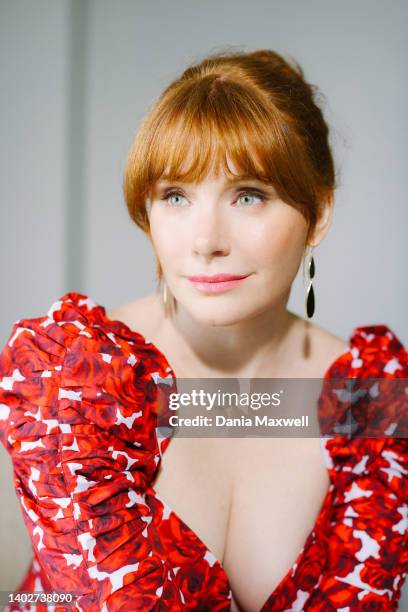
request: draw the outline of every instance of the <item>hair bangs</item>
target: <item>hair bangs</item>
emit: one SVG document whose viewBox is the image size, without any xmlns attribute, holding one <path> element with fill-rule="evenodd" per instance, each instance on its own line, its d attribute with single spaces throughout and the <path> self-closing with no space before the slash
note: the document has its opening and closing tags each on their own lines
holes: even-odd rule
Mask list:
<svg viewBox="0 0 408 612">
<path fill-rule="evenodd" d="M 243 175 L 252 176 L 260 180 L 272 181 L 270 158 L 275 158 L 275 152 L 270 150 L 272 144 L 266 141 L 265 134 L 270 128 L 270 117 L 263 110 L 261 104 L 254 106 L 253 93 L 249 94 L 245 87 L 235 82 L 222 81 L 222 86 L 215 84 L 216 77 L 204 79 L 200 84 L 186 83 L 175 92 L 172 100 L 166 100 L 164 113 L 158 114 L 147 156 L 144 157 L 151 186 L 161 178 L 191 182 L 200 182 L 211 172 L 218 173 L 223 172 L 229 176 Z"/>
</svg>

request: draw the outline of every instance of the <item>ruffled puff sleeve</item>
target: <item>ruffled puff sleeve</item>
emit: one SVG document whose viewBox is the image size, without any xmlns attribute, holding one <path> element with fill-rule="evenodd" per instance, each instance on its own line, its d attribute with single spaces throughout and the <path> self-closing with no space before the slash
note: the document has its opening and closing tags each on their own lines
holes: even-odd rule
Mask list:
<svg viewBox="0 0 408 612">
<path fill-rule="evenodd" d="M 163 448 L 169 441 L 157 434 L 158 418 L 166 405 L 166 396 L 173 388 L 174 379 L 155 351 L 150 351 L 143 337 L 133 333 L 131 338 L 127 337 L 126 328 L 105 326 L 99 310 L 88 299 L 81 302 L 67 295 L 52 306 L 45 317 L 17 320 L 0 355 L 0 437 L 13 462 L 16 491 L 22 507 L 23 515 L 44 580 L 52 590 L 75 595 L 74 609 L 90 611 L 129 609 L 158 610 L 163 598 L 176 607 L 181 600 L 179 590 L 174 586 L 153 527 L 150 507 L 145 502 L 144 492 L 157 472 Z M 73 610 L 72 606 L 57 606 L 56 610 Z"/>
<path fill-rule="evenodd" d="M 319 403 L 319 418 L 325 432 L 333 432 L 324 440 L 323 449 L 331 483 L 330 488 L 332 496 L 330 528 L 323 535 L 328 553 L 328 566 L 310 602 L 319 610 L 324 610 L 327 603 L 346 610 L 396 610 L 402 587 L 408 571 L 408 438 L 407 427 L 408 405 L 408 365 L 407 352 L 390 328 L 384 325 L 356 328 L 351 340 L 350 351 L 333 364 L 333 368 L 329 371 Z"/>
</svg>

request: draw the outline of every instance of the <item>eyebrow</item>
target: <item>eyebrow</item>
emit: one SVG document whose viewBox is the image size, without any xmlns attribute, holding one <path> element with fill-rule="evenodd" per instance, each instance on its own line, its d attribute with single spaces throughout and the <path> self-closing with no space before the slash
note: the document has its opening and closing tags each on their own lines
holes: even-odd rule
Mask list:
<svg viewBox="0 0 408 612">
<path fill-rule="evenodd" d="M 259 179 L 251 175 L 247 175 L 243 174 L 230 178 L 226 178 L 226 183 L 229 185 L 233 185 L 238 183 L 247 182 L 255 182 L 262 183 L 263 185 L 274 186 L 270 183 Z M 185 185 L 189 185 L 196 184 L 193 182 L 186 182 L 179 180 L 172 180 L 164 178 L 165 179 L 159 179 L 157 182 L 158 185 L 164 185 L 173 183 L 177 183 Z"/>
</svg>

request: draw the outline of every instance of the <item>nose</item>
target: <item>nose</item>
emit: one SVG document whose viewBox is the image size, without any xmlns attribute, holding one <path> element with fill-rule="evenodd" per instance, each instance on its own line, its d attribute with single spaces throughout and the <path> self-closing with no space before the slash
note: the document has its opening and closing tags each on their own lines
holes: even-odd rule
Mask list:
<svg viewBox="0 0 408 612">
<path fill-rule="evenodd" d="M 229 242 L 226 230 L 226 224 L 219 206 L 210 204 L 207 202 L 201 207 L 197 207 L 197 214 L 194 225 L 193 248 L 195 254 L 208 259 L 214 256 L 226 255 L 229 251 Z"/>
</svg>

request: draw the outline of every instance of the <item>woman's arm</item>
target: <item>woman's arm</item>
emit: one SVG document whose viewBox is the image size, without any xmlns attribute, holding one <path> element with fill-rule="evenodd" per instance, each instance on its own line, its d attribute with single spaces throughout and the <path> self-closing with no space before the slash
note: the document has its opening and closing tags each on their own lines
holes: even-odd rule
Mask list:
<svg viewBox="0 0 408 612">
<path fill-rule="evenodd" d="M 155 541 L 151 512 L 142 492 L 157 468 L 158 451 L 154 432 L 155 422 L 153 411 L 145 410 L 147 375 L 138 359 L 131 358 L 100 330 L 79 317 L 63 322 L 46 317 L 17 321 L 0 356 L 0 438 L 12 458 L 15 476 L 16 491 L 21 503 L 24 519 L 42 570 L 53 590 L 75 593 L 77 610 L 116 610 L 131 600 L 134 609 L 153 609 L 163 596 L 169 605 L 181 603 L 182 597 L 175 575 L 159 553 L 160 548 Z"/>
</svg>

